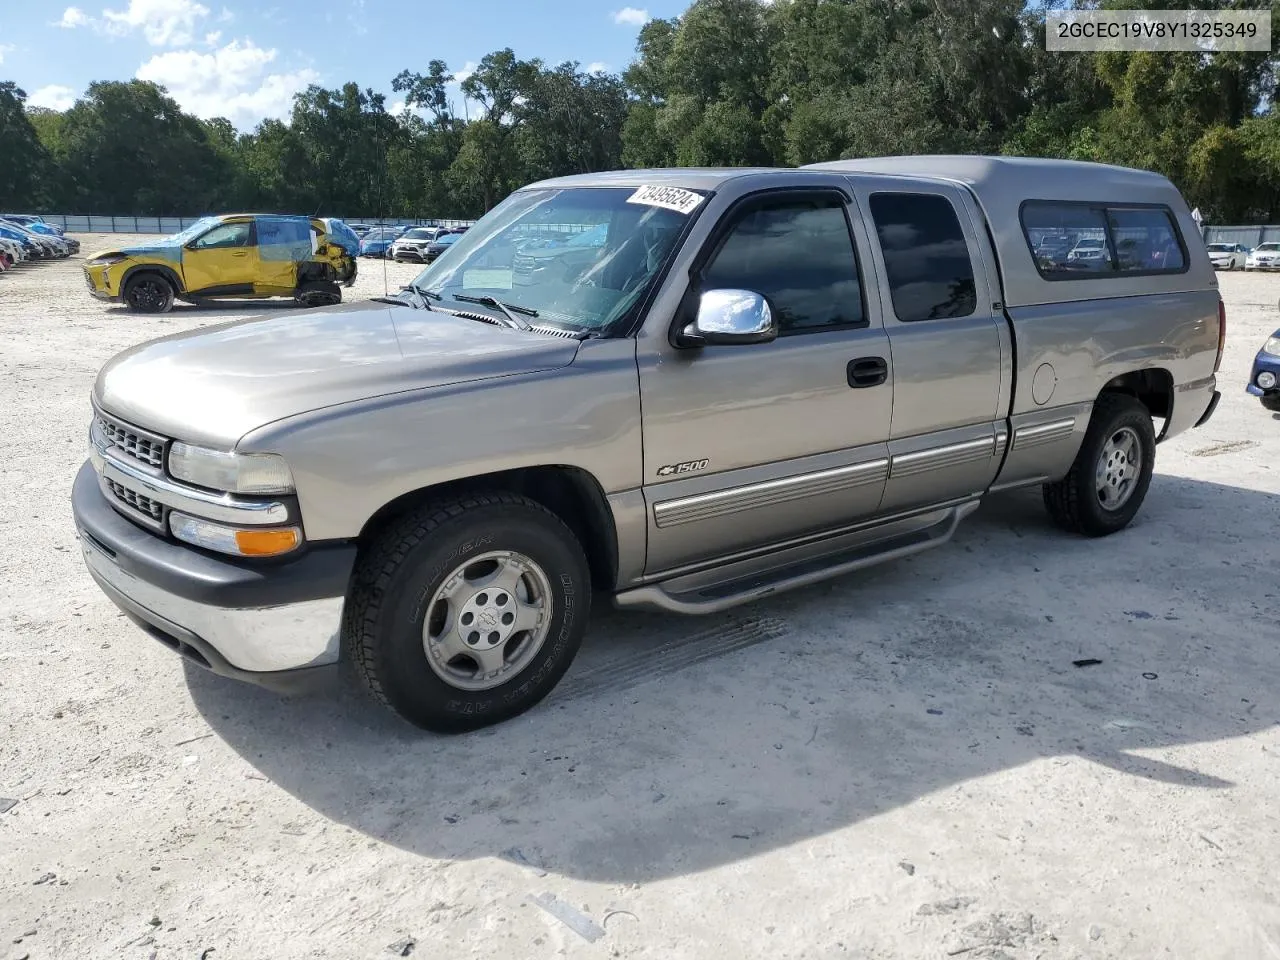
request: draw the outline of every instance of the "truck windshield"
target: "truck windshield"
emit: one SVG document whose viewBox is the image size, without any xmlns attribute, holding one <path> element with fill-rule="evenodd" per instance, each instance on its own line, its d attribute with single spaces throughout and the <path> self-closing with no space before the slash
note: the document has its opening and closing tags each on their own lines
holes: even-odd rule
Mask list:
<svg viewBox="0 0 1280 960">
<path fill-rule="evenodd" d="M 463 235 L 414 281 L 414 286 L 447 302 L 459 295 L 469 297 L 485 296 L 537 313 L 538 322 L 606 335 L 645 293 L 704 197 L 693 191 L 671 188 L 533 188 L 512 194 Z M 587 242 L 573 242 L 583 234 L 591 234 Z"/>
</svg>

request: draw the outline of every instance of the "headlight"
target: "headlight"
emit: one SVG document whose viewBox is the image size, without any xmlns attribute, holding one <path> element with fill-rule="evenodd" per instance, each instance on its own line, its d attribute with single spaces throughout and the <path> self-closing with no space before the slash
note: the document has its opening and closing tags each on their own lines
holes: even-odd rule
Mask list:
<svg viewBox="0 0 1280 960">
<path fill-rule="evenodd" d="M 193 545 L 231 555 L 249 557 L 266 557 L 283 555 L 296 549 L 302 542 L 302 532 L 296 527 L 274 528 L 252 528 L 232 527 L 172 511 L 169 522 L 171 530 L 175 538 Z"/>
<path fill-rule="evenodd" d="M 1269 371 L 1265 371 L 1258 374 L 1256 381 L 1258 387 L 1265 390 L 1269 390 L 1275 387 L 1277 382 L 1277 378 L 1275 374 Z"/>
<path fill-rule="evenodd" d="M 276 454 L 245 454 L 207 449 L 176 441 L 171 447 L 168 456 L 168 470 L 173 477 L 200 487 L 239 494 L 278 494 L 293 493 L 294 487 L 291 472 L 285 460 Z"/>
<path fill-rule="evenodd" d="M 115 255 L 109 255 L 92 259 L 86 262 L 88 266 L 104 266 L 118 263 L 128 258 L 124 255 L 117 254 Z"/>
<path fill-rule="evenodd" d="M 1280 336 L 1271 336 L 1264 344 L 1262 348 L 1262 352 L 1274 356 L 1280 356 Z"/>
</svg>

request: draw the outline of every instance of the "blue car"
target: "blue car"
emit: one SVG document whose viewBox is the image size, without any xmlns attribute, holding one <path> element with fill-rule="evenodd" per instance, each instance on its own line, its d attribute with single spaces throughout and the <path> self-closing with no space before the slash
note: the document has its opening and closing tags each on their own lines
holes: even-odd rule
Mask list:
<svg viewBox="0 0 1280 960">
<path fill-rule="evenodd" d="M 1265 342 L 1255 358 L 1248 383 L 1246 387 L 1247 392 L 1260 398 L 1262 405 L 1268 410 L 1280 413 L 1280 330 L 1276 330 Z"/>
<path fill-rule="evenodd" d="M 44 233 L 61 237 L 65 232 L 61 227 L 45 222 L 41 216 L 26 214 L 0 214 L 0 218 L 11 220 L 28 229 L 33 229 L 33 225 L 38 225 L 43 229 L 38 229 L 33 232 Z"/>
<path fill-rule="evenodd" d="M 11 226 L 0 220 L 0 236 L 20 242 L 27 253 L 28 259 L 46 259 L 55 256 L 52 246 L 44 244 L 30 234 L 20 228 Z"/>
<path fill-rule="evenodd" d="M 385 258 L 392 243 L 405 231 L 405 227 L 379 227 L 371 230 L 363 237 L 360 243 L 360 255 L 381 258 Z"/>
</svg>

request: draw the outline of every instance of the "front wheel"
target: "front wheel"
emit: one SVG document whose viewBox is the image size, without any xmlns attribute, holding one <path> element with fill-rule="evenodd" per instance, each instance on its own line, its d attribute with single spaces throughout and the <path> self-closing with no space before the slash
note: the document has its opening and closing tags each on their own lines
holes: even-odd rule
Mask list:
<svg viewBox="0 0 1280 960">
<path fill-rule="evenodd" d="M 155 274 L 144 274 L 130 280 L 124 292 L 124 301 L 131 310 L 143 313 L 165 313 L 171 309 L 175 300 L 176 292 L 172 284 L 162 276 Z"/>
<path fill-rule="evenodd" d="M 306 307 L 315 307 L 336 305 L 342 302 L 341 289 L 337 283 L 325 280 L 305 281 L 295 293 L 295 301 L 300 305 Z"/>
<path fill-rule="evenodd" d="M 1155 460 L 1155 437 L 1150 413 L 1137 399 L 1125 395 L 1104 393 L 1097 399 L 1085 438 L 1070 471 L 1062 480 L 1043 486 L 1043 499 L 1050 516 L 1062 529 L 1092 537 L 1109 535 L 1127 527 L 1140 508 L 1150 484 Z"/>
<path fill-rule="evenodd" d="M 428 505 L 400 519 L 362 554 L 344 614 L 343 643 L 373 696 L 418 727 L 441 733 L 463 732 L 507 720 L 533 707 L 553 689 L 573 661 L 585 632 L 590 604 L 590 577 L 582 546 L 559 518 L 533 500 L 497 491 Z"/>
</svg>

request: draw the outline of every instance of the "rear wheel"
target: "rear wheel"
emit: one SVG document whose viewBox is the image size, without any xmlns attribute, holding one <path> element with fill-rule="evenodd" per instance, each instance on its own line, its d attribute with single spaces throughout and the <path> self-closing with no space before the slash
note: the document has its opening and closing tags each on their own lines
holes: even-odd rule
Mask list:
<svg viewBox="0 0 1280 960">
<path fill-rule="evenodd" d="M 552 690 L 569 667 L 585 633 L 590 604 L 590 578 L 583 549 L 564 522 L 538 503 L 516 495 L 496 492 L 430 504 L 402 518 L 363 553 L 344 614 L 343 643 L 373 696 L 414 724 L 435 732 L 462 732 L 506 720 L 534 706 Z"/>
<path fill-rule="evenodd" d="M 131 278 L 125 288 L 123 299 L 127 306 L 134 311 L 144 313 L 165 313 L 171 309 L 175 300 L 176 292 L 172 284 L 161 275 L 148 273 Z"/>
<path fill-rule="evenodd" d="M 1150 414 L 1137 399 L 1121 394 L 1102 394 L 1097 400 L 1085 438 L 1070 471 L 1062 480 L 1043 486 L 1043 498 L 1050 516 L 1063 529 L 1093 537 L 1109 535 L 1127 527 L 1140 508 L 1150 484 L 1155 460 L 1155 436 Z"/>
</svg>

